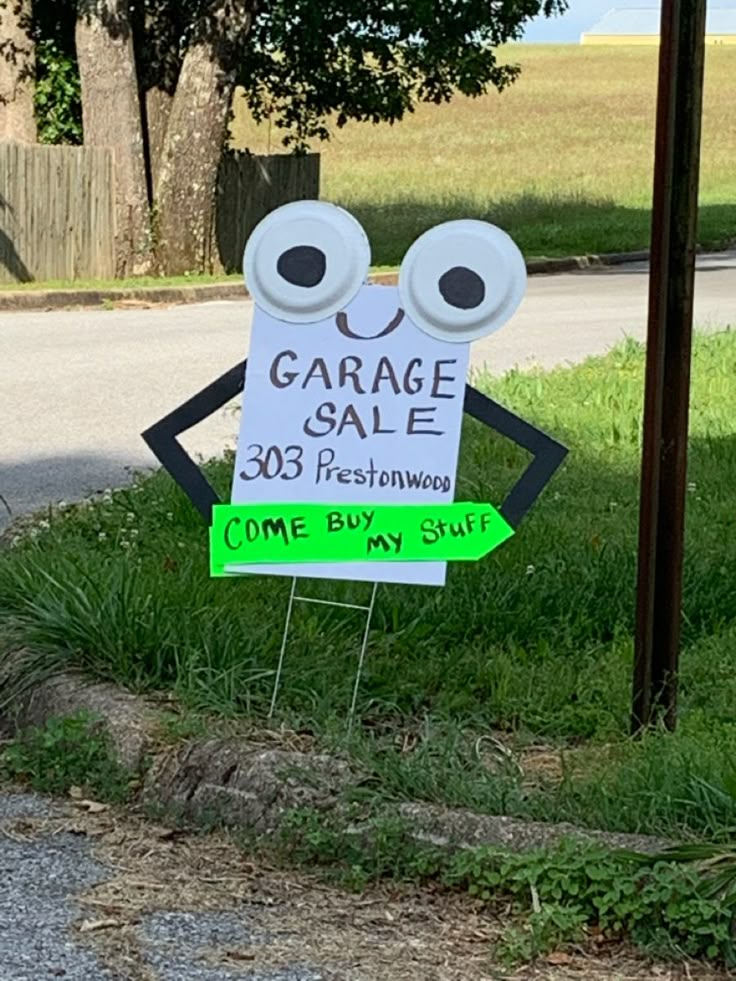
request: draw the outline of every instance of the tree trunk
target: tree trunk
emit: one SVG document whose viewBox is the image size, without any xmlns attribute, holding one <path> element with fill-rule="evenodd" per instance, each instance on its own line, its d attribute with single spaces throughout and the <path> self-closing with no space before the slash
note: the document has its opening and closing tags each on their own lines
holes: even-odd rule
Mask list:
<svg viewBox="0 0 736 981">
<path fill-rule="evenodd" d="M 156 188 L 158 181 L 162 156 L 173 100 L 173 96 L 161 88 L 152 88 L 145 93 L 149 162 L 152 189 Z"/>
<path fill-rule="evenodd" d="M 0 0 L 0 140 L 5 140 L 26 143 L 36 143 L 37 133 L 34 111 L 35 64 L 35 51 L 30 32 L 31 24 L 31 0 Z"/>
<path fill-rule="evenodd" d="M 112 148 L 115 160 L 116 200 L 116 272 L 119 277 L 141 274 L 149 271 L 151 262 L 150 217 L 146 181 L 144 148 L 136 68 L 129 17 L 128 0 L 81 0 L 76 27 L 76 46 L 82 89 L 84 145 Z"/>
<path fill-rule="evenodd" d="M 216 263 L 212 248 L 218 169 L 226 137 L 234 86 L 235 73 L 231 58 L 233 43 L 241 44 L 251 26 L 252 0 L 216 1 L 211 5 L 207 27 L 185 54 L 171 110 L 155 193 L 157 255 L 161 269 L 170 275 L 212 270 Z"/>
</svg>

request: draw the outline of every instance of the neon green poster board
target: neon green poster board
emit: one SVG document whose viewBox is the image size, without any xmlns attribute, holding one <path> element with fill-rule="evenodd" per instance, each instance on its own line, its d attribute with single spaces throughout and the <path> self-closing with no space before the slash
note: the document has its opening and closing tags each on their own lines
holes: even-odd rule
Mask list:
<svg viewBox="0 0 736 981">
<path fill-rule="evenodd" d="M 511 537 L 514 531 L 492 505 L 467 503 L 402 505 L 314 504 L 273 503 L 269 504 L 219 505 L 214 508 L 210 535 L 211 575 L 217 576 L 229 575 L 228 566 L 243 564 L 309 563 L 326 560 L 332 563 L 372 562 L 477 561 Z"/>
</svg>

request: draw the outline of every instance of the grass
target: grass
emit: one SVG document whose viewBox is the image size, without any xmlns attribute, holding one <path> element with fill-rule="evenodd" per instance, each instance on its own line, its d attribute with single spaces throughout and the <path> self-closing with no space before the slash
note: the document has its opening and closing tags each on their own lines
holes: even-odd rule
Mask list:
<svg viewBox="0 0 736 981">
<path fill-rule="evenodd" d="M 76 716 L 53 718 L 42 728 L 32 727 L 23 730 L 0 751 L 0 778 L 23 784 L 41 793 L 66 794 L 76 788 L 77 795 L 94 794 L 97 799 L 113 802 L 124 802 L 130 795 L 134 774 L 121 766 L 98 720 L 88 715 L 80 714 Z"/>
<path fill-rule="evenodd" d="M 699 336 L 695 347 L 684 603 L 684 641 L 679 732 L 674 736 L 656 732 L 636 743 L 627 738 L 631 674 L 643 364 L 642 346 L 630 341 L 610 355 L 549 373 L 518 373 L 479 382 L 497 398 L 568 443 L 570 458 L 516 538 L 483 563 L 453 566 L 446 588 L 380 587 L 359 707 L 362 723 L 346 743 L 345 724 L 360 641 L 361 620 L 348 611 L 302 606 L 295 617 L 279 704 L 281 723 L 314 731 L 325 745 L 347 747 L 367 774 L 356 792 L 390 800 L 416 798 L 542 819 L 559 818 L 616 830 L 722 837 L 736 825 L 736 723 L 732 714 L 736 693 L 736 610 L 733 487 L 736 476 L 736 334 Z M 0 555 L 0 628 L 51 657 L 142 690 L 169 688 L 193 711 L 264 719 L 268 703 L 290 582 L 252 577 L 223 581 L 208 579 L 205 529 L 184 497 L 164 474 L 157 474 L 89 505 L 51 513 Z M 499 502 L 524 463 L 520 454 L 468 419 L 462 445 L 457 498 Z M 492 732 L 508 740 L 522 763 L 522 774 L 505 760 L 490 760 L 478 740 Z M 311 583 L 303 587 L 316 596 L 364 601 L 368 585 Z M 527 746 L 542 741 L 560 756 L 553 778 L 528 763 Z M 232 460 L 209 464 L 211 477 L 226 495 Z"/>
<path fill-rule="evenodd" d="M 459 98 L 444 106 L 423 105 L 398 125 L 353 124 L 334 130 L 330 142 L 321 145 L 321 196 L 347 207 L 360 219 L 370 236 L 375 264 L 398 265 L 411 242 L 424 230 L 441 221 L 465 217 L 485 218 L 507 229 L 528 257 L 624 251 L 648 247 L 653 160 L 657 59 L 657 48 L 518 45 L 505 48 L 503 56 L 522 65 L 522 76 L 508 91 L 475 99 Z M 727 125 L 736 96 L 736 48 L 710 46 L 707 53 L 703 147 L 700 241 L 711 246 L 734 238 L 736 224 L 736 173 L 732 164 L 736 147 L 736 128 Z M 242 101 L 237 101 L 232 134 L 233 144 L 260 153 L 279 151 L 279 131 L 253 124 Z"/>
<path fill-rule="evenodd" d="M 229 281 L 237 282 L 241 279 L 240 274 L 229 275 L 190 274 L 178 276 L 146 276 L 118 279 L 78 280 L 33 280 L 29 282 L 0 282 L 0 291 L 73 290 L 110 290 L 115 289 L 155 287 L 159 288 L 207 285 Z"/>
</svg>

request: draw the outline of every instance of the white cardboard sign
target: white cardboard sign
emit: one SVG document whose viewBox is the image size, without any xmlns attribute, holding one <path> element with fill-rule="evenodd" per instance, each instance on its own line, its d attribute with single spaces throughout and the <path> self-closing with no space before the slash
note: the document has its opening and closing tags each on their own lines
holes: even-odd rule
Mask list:
<svg viewBox="0 0 736 981">
<path fill-rule="evenodd" d="M 400 313 L 398 289 L 384 286 L 364 286 L 344 311 L 352 338 L 339 331 L 335 316 L 307 325 L 277 320 L 257 306 L 254 317 L 232 491 L 232 503 L 276 502 L 367 503 L 433 503 L 453 501 L 470 345 L 437 340 L 420 331 L 406 314 L 389 334 L 377 338 Z M 445 582 L 445 563 L 389 563 L 233 565 L 227 571 L 310 577 L 440 585 Z"/>
<path fill-rule="evenodd" d="M 324 202 L 303 200 L 272 211 L 253 231 L 244 254 L 245 281 L 256 301 L 231 497 L 231 503 L 437 504 L 453 502 L 470 342 L 500 328 L 519 306 L 525 290 L 527 268 L 513 240 L 497 227 L 475 220 L 446 222 L 424 233 L 408 250 L 401 267 L 398 287 L 363 285 L 370 265 L 370 247 L 364 230 L 348 212 Z M 315 564 L 230 565 L 228 572 L 444 585 L 446 563 L 424 562 L 329 563 Z"/>
</svg>

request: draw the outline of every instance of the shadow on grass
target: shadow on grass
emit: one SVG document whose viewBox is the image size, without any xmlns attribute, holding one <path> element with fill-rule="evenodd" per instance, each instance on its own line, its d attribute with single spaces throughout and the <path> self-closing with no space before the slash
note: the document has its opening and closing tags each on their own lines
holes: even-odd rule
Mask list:
<svg viewBox="0 0 736 981">
<path fill-rule="evenodd" d="M 354 198 L 345 204 L 364 226 L 372 245 L 373 261 L 376 265 L 399 265 L 407 249 L 420 234 L 438 223 L 461 218 L 474 218 L 488 221 L 501 227 L 513 237 L 527 258 L 634 251 L 648 248 L 650 236 L 650 212 L 648 208 L 627 207 L 607 198 L 589 198 L 582 195 L 542 195 L 529 193 L 481 205 L 477 198 L 462 195 L 438 200 L 422 200 L 400 197 L 379 204 Z M 733 241 L 736 225 L 736 203 L 702 205 L 700 212 L 699 241 L 712 247 L 721 246 Z"/>
</svg>

